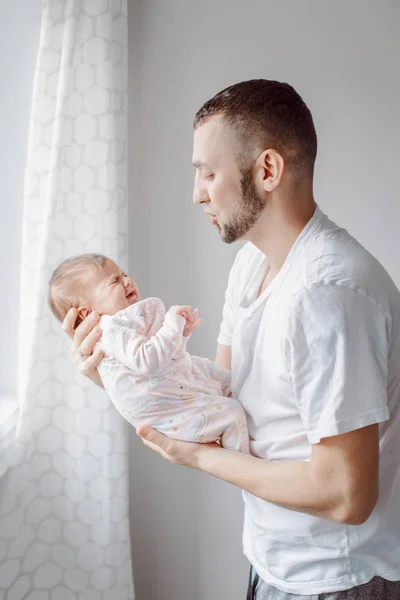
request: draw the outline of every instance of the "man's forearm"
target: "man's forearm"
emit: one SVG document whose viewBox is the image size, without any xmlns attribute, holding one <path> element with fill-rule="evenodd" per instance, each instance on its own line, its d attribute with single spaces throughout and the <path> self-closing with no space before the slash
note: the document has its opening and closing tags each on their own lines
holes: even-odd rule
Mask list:
<svg viewBox="0 0 400 600">
<path fill-rule="evenodd" d="M 198 453 L 195 467 L 241 488 L 263 499 L 286 508 L 306 513 L 336 521 L 341 521 L 342 507 L 343 502 L 339 492 L 334 483 L 317 481 L 310 462 L 272 462 L 240 453 L 206 445 Z"/>
</svg>

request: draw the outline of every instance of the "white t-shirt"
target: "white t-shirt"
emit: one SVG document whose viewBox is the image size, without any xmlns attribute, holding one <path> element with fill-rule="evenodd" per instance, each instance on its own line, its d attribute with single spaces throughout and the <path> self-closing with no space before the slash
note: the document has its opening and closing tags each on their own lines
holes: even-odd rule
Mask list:
<svg viewBox="0 0 400 600">
<path fill-rule="evenodd" d="M 250 242 L 240 249 L 230 273 L 218 342 L 232 347 L 232 393 L 244 406 L 247 416 L 252 455 L 272 461 L 310 461 L 312 446 L 323 438 L 347 432 L 375 423 L 380 423 L 380 486 L 378 503 L 369 519 L 360 526 L 349 526 L 277 506 L 244 491 L 245 515 L 243 538 L 244 552 L 264 581 L 287 592 L 309 595 L 350 588 L 368 581 L 375 575 L 391 580 L 400 579 L 400 293 L 383 267 L 345 230 L 336 225 L 317 207 L 314 215 L 297 239 L 280 271 L 261 295 L 257 295 L 267 268 L 266 256 Z"/>
</svg>

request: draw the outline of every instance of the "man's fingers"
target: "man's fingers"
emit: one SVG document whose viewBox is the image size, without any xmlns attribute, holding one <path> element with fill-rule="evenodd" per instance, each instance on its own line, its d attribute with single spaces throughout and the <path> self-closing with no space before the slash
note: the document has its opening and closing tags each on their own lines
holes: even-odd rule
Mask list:
<svg viewBox="0 0 400 600">
<path fill-rule="evenodd" d="M 101 336 L 102 332 L 100 328 L 96 326 L 95 328 L 91 330 L 89 334 L 85 337 L 81 343 L 77 345 L 74 342 L 74 347 L 75 351 L 79 354 L 79 350 L 86 358 L 92 355 L 95 345 Z"/>
<path fill-rule="evenodd" d="M 87 359 L 78 363 L 79 369 L 82 375 L 87 375 L 97 386 L 104 387 L 100 376 L 98 372 L 97 367 L 103 358 L 105 353 L 98 347 L 95 352 Z"/>
<path fill-rule="evenodd" d="M 137 430 L 137 434 L 143 439 L 152 443 L 156 443 L 157 446 L 157 440 L 159 436 L 163 437 L 165 437 L 156 430 L 146 425 L 141 425 Z"/>
<path fill-rule="evenodd" d="M 165 457 L 166 456 L 163 450 L 158 446 L 147 440 L 142 438 L 142 441 L 144 445 L 148 447 Z"/>
<path fill-rule="evenodd" d="M 165 458 L 173 462 L 172 456 L 168 451 L 170 444 L 171 440 L 156 430 L 148 426 L 140 426 L 137 430 L 137 434 L 141 437 L 144 444 L 150 448 L 158 453 Z"/>
<path fill-rule="evenodd" d="M 197 468 L 197 454 L 204 449 L 204 444 L 199 443 L 173 439 L 161 433 L 157 430 L 145 425 L 140 425 L 136 431 L 141 438 L 144 444 L 161 455 L 162 457 L 175 464 L 189 466 L 193 468 Z"/>
<path fill-rule="evenodd" d="M 104 356 L 104 352 L 98 347 L 93 354 L 92 354 L 82 362 L 80 368 L 80 372 L 84 375 L 92 376 L 97 367 L 100 363 Z"/>
<path fill-rule="evenodd" d="M 73 339 L 75 331 L 75 325 L 77 317 L 77 313 L 76 309 L 72 308 L 68 311 L 68 312 L 63 321 L 62 326 L 63 329 L 71 339 Z"/>
<path fill-rule="evenodd" d="M 155 429 L 145 425 L 141 425 L 137 430 L 137 433 L 147 445 L 151 446 L 154 449 L 158 449 L 164 451 L 167 455 L 169 449 L 171 445 L 171 439 L 166 436 Z"/>
<path fill-rule="evenodd" d="M 89 316 L 85 318 L 83 322 L 79 324 L 75 331 L 74 336 L 74 344 L 75 348 L 80 347 L 82 343 L 88 336 L 96 326 L 99 320 L 99 315 L 94 310 Z M 84 354 L 91 354 L 91 353 L 95 344 L 91 341 L 91 347 L 85 345 L 85 352 L 81 349 Z M 96 341 L 98 339 L 96 336 Z"/>
<path fill-rule="evenodd" d="M 72 340 L 71 348 L 71 352 L 81 374 L 87 376 L 97 385 L 104 387 L 97 368 L 104 356 L 104 352 L 99 348 L 94 349 L 96 344 L 102 333 L 101 328 L 97 326 L 100 316 L 94 311 L 75 329 L 76 320 L 78 316 L 78 311 L 72 307 L 67 314 L 62 325 L 63 329 Z"/>
</svg>

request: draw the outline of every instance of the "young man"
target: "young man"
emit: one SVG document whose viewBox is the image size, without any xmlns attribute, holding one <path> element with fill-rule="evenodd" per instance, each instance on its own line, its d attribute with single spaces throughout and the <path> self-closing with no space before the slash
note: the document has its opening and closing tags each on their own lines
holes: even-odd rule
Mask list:
<svg viewBox="0 0 400 600">
<path fill-rule="evenodd" d="M 233 394 L 243 405 L 247 413 L 252 456 L 228 451 L 215 444 L 204 445 L 174 441 L 145 426 L 137 430 L 144 443 L 172 462 L 203 470 L 242 488 L 245 505 L 244 551 L 252 566 L 247 598 L 283 600 L 306 598 L 347 599 L 400 599 L 400 468 L 400 293 L 382 266 L 345 231 L 329 220 L 315 204 L 313 193 L 313 172 L 318 142 L 310 112 L 292 86 L 273 81 L 253 80 L 231 86 L 206 103 L 196 115 L 193 162 L 196 168 L 194 202 L 202 205 L 225 243 L 241 240 L 249 241 L 238 253 L 229 278 L 215 362 L 231 369 Z M 74 335 L 73 351 L 82 372 L 93 377 L 101 355 L 91 353 L 98 334 L 95 329 L 96 315 L 79 326 Z M 66 317 L 65 328 L 72 338 L 75 316 L 73 312 Z"/>
</svg>

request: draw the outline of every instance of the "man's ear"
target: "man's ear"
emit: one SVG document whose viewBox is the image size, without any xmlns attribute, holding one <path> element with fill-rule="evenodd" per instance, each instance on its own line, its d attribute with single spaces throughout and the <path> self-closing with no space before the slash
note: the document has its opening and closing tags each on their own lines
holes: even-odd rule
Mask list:
<svg viewBox="0 0 400 600">
<path fill-rule="evenodd" d="M 283 158 L 280 153 L 273 149 L 267 149 L 261 153 L 256 162 L 257 175 L 259 185 L 267 192 L 273 192 L 279 184 L 281 180 L 285 163 Z"/>
</svg>

